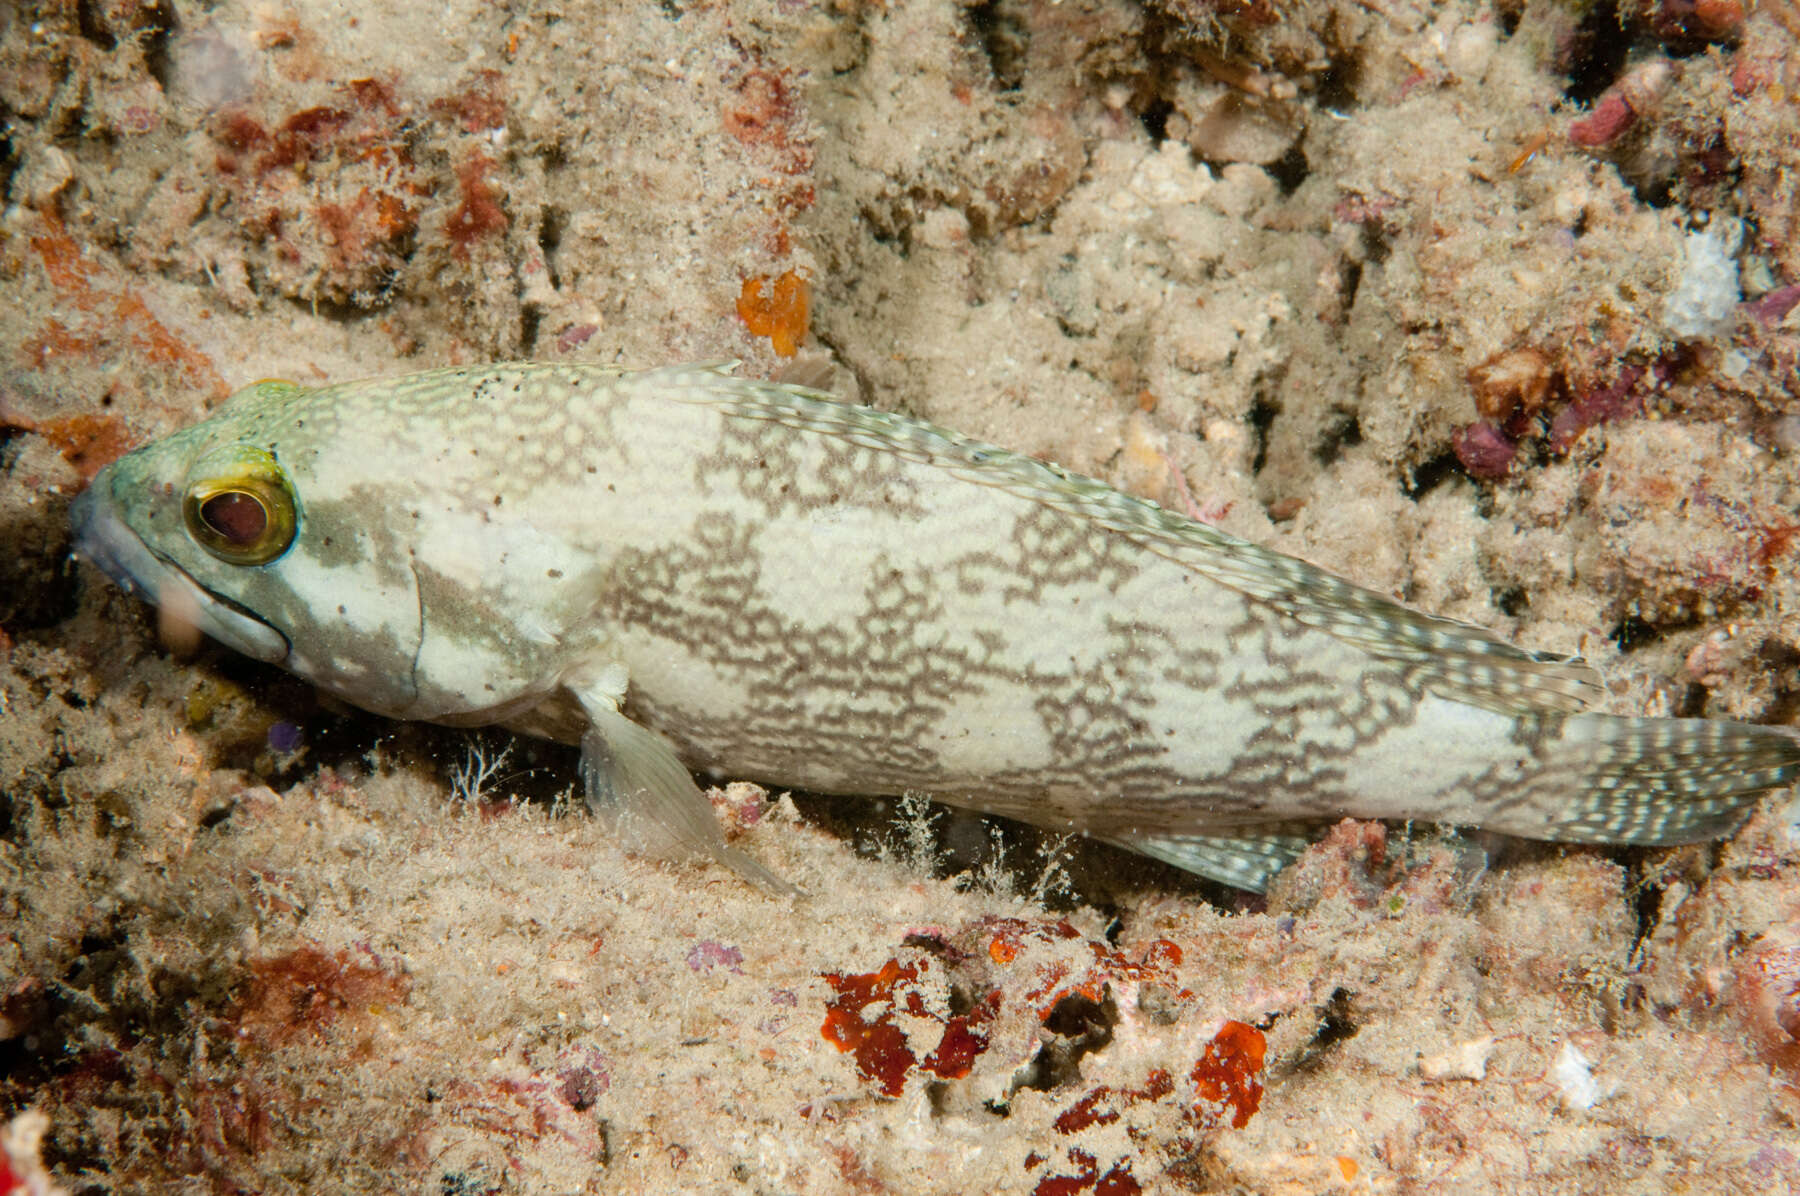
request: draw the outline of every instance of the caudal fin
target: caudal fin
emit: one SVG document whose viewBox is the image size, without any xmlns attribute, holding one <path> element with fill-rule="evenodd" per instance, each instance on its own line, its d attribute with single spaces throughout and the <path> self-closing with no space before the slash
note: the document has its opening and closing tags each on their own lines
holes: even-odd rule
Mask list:
<svg viewBox="0 0 1800 1196">
<path fill-rule="evenodd" d="M 1667 845 L 1697 842 L 1726 835 L 1738 826 L 1761 794 L 1800 779 L 1800 738 L 1784 729 L 1713 720 L 1633 718 L 1577 713 L 1520 725 L 1535 757 L 1516 793 L 1497 792 L 1493 797 L 1496 819 L 1482 819 L 1483 825 L 1532 838 L 1574 842 Z"/>
</svg>

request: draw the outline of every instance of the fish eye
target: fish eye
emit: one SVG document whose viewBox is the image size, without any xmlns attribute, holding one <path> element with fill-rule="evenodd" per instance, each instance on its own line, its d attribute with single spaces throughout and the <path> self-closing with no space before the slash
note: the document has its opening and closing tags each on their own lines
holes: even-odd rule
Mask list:
<svg viewBox="0 0 1800 1196">
<path fill-rule="evenodd" d="M 282 555 L 294 540 L 297 519 L 292 487 L 284 471 L 269 452 L 248 446 L 234 446 L 205 455 L 190 472 L 183 503 L 184 519 L 189 535 L 210 554 L 227 563 L 239 565 L 265 565 Z"/>
<path fill-rule="evenodd" d="M 248 491 L 224 491 L 206 499 L 199 504 L 198 517 L 213 533 L 239 548 L 248 548 L 256 544 L 266 531 L 269 522 L 267 512 L 258 498 Z"/>
</svg>

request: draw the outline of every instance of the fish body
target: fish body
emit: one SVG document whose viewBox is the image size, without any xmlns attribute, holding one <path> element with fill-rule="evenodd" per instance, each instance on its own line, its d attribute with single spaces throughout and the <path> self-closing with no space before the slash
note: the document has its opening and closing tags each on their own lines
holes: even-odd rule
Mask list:
<svg viewBox="0 0 1800 1196">
<path fill-rule="evenodd" d="M 1320 824 L 1346 816 L 1471 824 L 1535 839 L 1677 844 L 1727 833 L 1761 793 L 1800 771 L 1800 743 L 1786 731 L 1718 721 L 1622 718 L 1587 711 L 1596 682 L 1581 662 L 1521 650 L 1477 628 L 1417 613 L 1310 566 L 1027 457 L 802 388 L 741 378 L 714 364 L 651 369 L 519 364 L 462 368 L 313 388 L 260 382 L 205 419 L 106 468 L 74 507 L 77 551 L 153 601 L 181 604 L 209 634 L 378 714 L 464 725 L 492 724 L 580 743 L 590 804 L 641 850 L 719 857 L 771 886 L 780 883 L 725 843 L 689 770 L 844 795 L 922 791 L 949 803 L 1102 838 L 1242 887 L 1262 888 Z"/>
</svg>

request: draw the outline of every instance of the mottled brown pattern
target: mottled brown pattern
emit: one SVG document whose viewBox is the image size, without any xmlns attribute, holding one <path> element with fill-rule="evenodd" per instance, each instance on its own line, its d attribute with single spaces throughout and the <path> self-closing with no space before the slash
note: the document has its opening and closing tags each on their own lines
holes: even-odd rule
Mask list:
<svg viewBox="0 0 1800 1196">
<path fill-rule="evenodd" d="M 1124 582 L 1136 575 L 1146 562 L 1129 551 L 1128 543 L 1064 512 L 1039 505 L 1015 521 L 1008 538 L 1017 552 L 1005 562 L 1014 572 L 1014 580 L 1003 585 L 1002 592 L 1008 602 L 1035 602 L 1044 598 L 1047 587 L 1080 588 L 1101 598 L 1097 591 L 1114 592 Z M 960 563 L 958 577 L 966 577 L 986 555 L 977 554 Z"/>
<path fill-rule="evenodd" d="M 813 626 L 777 607 L 760 586 L 762 528 L 778 518 L 799 518 L 843 496 L 837 486 L 854 481 L 860 493 L 917 484 L 895 464 L 871 472 L 866 448 L 764 419 L 726 420 L 716 449 L 697 459 L 694 473 L 713 501 L 688 533 L 653 551 L 626 550 L 599 615 L 607 625 L 631 627 L 696 656 L 725 684 L 741 686 L 748 699 L 741 711 L 707 717 L 664 701 L 649 677 L 634 685 L 631 712 L 666 731 L 693 761 L 773 781 L 873 793 L 925 790 L 1045 824 L 1140 830 L 1253 820 L 1265 809 L 1336 814 L 1350 798 L 1333 758 L 1375 744 L 1387 729 L 1408 723 L 1422 687 L 1397 666 L 1348 679 L 1318 670 L 1312 652 L 1323 633 L 1229 595 L 1241 618 L 1220 646 L 1184 633 L 1181 610 L 1130 612 L 1116 596 L 1145 569 L 1174 567 L 1064 507 L 997 492 L 993 535 L 984 547 L 957 554 L 933 572 L 894 552 L 861 576 L 829 576 L 829 585 L 857 587 L 861 613 L 852 621 Z M 1024 770 L 998 761 L 972 775 L 946 774 L 930 736 L 957 734 L 957 702 L 1005 689 L 1023 690 L 1049 750 L 1049 762 Z M 1265 729 L 1223 767 L 1198 776 L 1169 764 L 1170 747 L 1182 737 L 1207 736 L 1208 727 L 1170 727 L 1167 697 L 1171 683 L 1251 713 Z M 1048 608 L 1084 605 L 1089 638 L 1063 668 L 1020 662 L 1035 652 L 1033 621 Z M 1253 678 L 1232 659 L 1271 662 L 1273 670 Z M 1206 598 L 1190 588 L 1179 592 L 1196 605 Z"/>
<path fill-rule="evenodd" d="M 684 732 L 685 720 L 674 711 L 657 712 L 654 683 L 635 690 L 633 707 L 705 759 L 748 759 L 775 775 L 798 760 L 875 752 L 911 784 L 931 775 L 932 755 L 923 733 L 955 697 L 972 690 L 983 667 L 975 655 L 948 648 L 934 654 L 917 649 L 913 632 L 940 614 L 923 579 L 896 567 L 880 570 L 864 584 L 864 614 L 850 625 L 810 626 L 773 607 L 758 589 L 759 557 L 755 547 L 756 523 L 715 513 L 696 522 L 687 543 L 649 553 L 627 549 L 618 559 L 615 575 L 624 581 L 607 592 L 599 612 L 608 623 L 629 626 L 701 655 L 723 678 L 743 682 L 753 700 L 740 716 Z M 842 696 L 829 721 L 821 722 L 807 702 L 821 691 Z"/>
<path fill-rule="evenodd" d="M 900 518 L 920 518 L 924 513 L 914 494 L 914 481 L 905 474 L 900 460 L 869 447 L 843 441 L 819 441 L 815 446 L 821 458 L 817 468 L 802 468 L 799 456 L 800 443 L 791 430 L 767 421 L 728 420 L 714 452 L 694 458 L 693 478 L 696 490 L 705 495 L 722 483 L 731 487 L 766 518 L 799 517 L 833 506 L 866 507 Z"/>
</svg>

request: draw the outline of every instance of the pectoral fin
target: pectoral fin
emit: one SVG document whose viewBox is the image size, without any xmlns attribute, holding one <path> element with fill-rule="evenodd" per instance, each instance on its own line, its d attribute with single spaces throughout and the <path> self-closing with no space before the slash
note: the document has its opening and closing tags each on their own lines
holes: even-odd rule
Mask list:
<svg viewBox="0 0 1800 1196">
<path fill-rule="evenodd" d="M 625 717 L 612 700 L 581 693 L 579 697 L 591 723 L 583 736 L 581 765 L 590 811 L 605 821 L 627 850 L 675 860 L 712 859 L 726 864 L 749 881 L 774 894 L 791 895 L 799 890 L 726 842 L 710 804 L 665 738 Z"/>
</svg>

